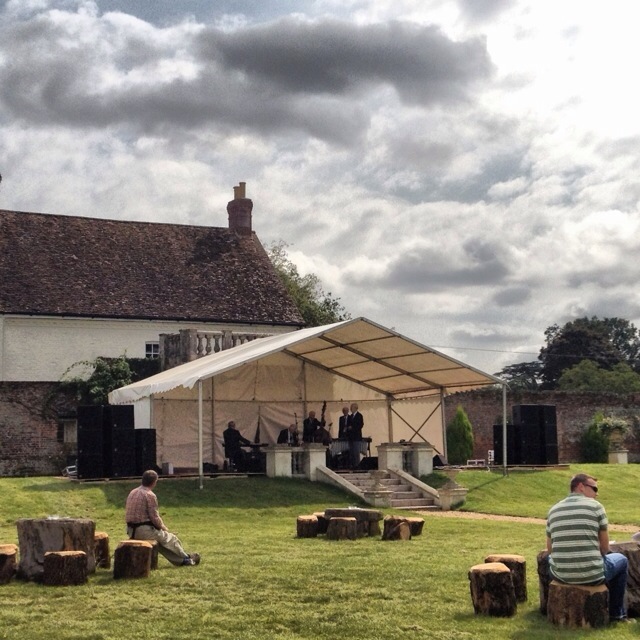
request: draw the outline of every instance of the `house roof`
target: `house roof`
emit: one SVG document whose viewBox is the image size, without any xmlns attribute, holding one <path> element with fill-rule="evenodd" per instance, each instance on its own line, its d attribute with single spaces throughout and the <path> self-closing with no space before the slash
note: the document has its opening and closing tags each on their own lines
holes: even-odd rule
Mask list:
<svg viewBox="0 0 640 640">
<path fill-rule="evenodd" d="M 109 395 L 109 402 L 113 404 L 131 403 L 154 394 L 160 394 L 178 387 L 192 388 L 199 382 L 279 352 L 285 353 L 337 376 L 350 380 L 393 399 L 417 398 L 472 389 L 495 384 L 505 385 L 501 379 L 472 367 L 367 319 L 361 317 L 333 324 L 262 338 L 189 362 L 113 391 Z"/>
<path fill-rule="evenodd" d="M 265 251 L 254 233 L 243 235 L 225 228 L 111 220 L 0 210 L 0 314 L 63 315 L 67 316 L 271 324 L 299 326 L 305 324 L 294 302 L 286 292 Z"/>
</svg>

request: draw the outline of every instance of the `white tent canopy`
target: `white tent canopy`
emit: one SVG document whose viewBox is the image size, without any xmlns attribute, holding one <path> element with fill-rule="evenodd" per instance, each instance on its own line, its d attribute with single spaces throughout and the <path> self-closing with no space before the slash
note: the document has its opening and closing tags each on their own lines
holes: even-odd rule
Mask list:
<svg viewBox="0 0 640 640">
<path fill-rule="evenodd" d="M 165 432 L 166 448 L 175 457 L 184 454 L 192 460 L 195 423 L 183 439 L 171 430 L 186 430 L 187 416 L 194 422 L 195 411 L 186 408 L 197 400 L 198 463 L 202 473 L 203 451 L 213 460 L 220 458 L 222 432 L 229 418 L 241 423 L 261 426 L 261 435 L 274 442 L 277 431 L 311 408 L 316 409 L 324 401 L 328 405 L 328 423 L 344 403 L 356 401 L 365 412 L 365 431 L 374 438 L 374 443 L 404 439 L 428 439 L 439 452 L 444 453 L 443 417 L 443 399 L 446 394 L 505 382 L 494 376 L 485 373 L 364 318 L 262 338 L 187 363 L 111 392 L 108 397 L 111 404 L 131 404 L 144 398 L 153 398 L 153 426 Z M 205 421 L 208 426 L 205 443 L 202 436 Z M 245 428 L 245 438 L 254 435 Z"/>
</svg>

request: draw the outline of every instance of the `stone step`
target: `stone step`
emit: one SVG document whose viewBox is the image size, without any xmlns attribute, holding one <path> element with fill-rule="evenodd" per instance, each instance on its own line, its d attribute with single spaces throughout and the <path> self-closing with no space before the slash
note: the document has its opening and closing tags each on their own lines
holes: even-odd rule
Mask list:
<svg viewBox="0 0 640 640">
<path fill-rule="evenodd" d="M 426 508 L 433 505 L 434 503 L 433 499 L 422 498 L 418 498 L 414 497 L 409 499 L 399 499 L 391 498 L 390 503 L 391 507 L 396 508 L 403 508 L 407 509 L 416 508 Z"/>
<path fill-rule="evenodd" d="M 417 499 L 422 499 L 422 494 L 409 490 L 407 491 L 394 491 L 392 495 L 391 500 L 396 500 Z"/>
</svg>

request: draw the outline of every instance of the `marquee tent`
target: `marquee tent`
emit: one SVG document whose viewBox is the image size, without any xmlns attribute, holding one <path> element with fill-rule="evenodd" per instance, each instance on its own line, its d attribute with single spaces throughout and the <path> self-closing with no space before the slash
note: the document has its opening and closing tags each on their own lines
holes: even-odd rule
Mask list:
<svg viewBox="0 0 640 640">
<path fill-rule="evenodd" d="M 324 404 L 327 424 L 337 424 L 342 406 L 356 401 L 365 418 L 364 435 L 372 438 L 372 449 L 382 442 L 429 441 L 436 451 L 446 456 L 444 398 L 448 394 L 489 385 L 506 385 L 501 379 L 483 372 L 364 318 L 359 318 L 328 325 L 258 339 L 184 364 L 111 392 L 108 401 L 113 404 L 133 404 L 145 398 L 151 398 L 151 425 L 156 429 L 159 459 L 179 467 L 198 467 L 202 476 L 203 462 L 221 463 L 223 459 L 222 432 L 232 418 L 244 436 L 252 441 L 275 443 L 279 430 L 293 423 L 299 423 L 309 410 L 315 410 L 318 417 Z"/>
</svg>

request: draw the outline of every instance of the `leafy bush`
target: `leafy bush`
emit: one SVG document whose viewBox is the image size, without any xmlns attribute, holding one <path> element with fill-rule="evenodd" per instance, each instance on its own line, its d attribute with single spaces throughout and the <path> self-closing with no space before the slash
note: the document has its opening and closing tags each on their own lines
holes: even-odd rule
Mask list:
<svg viewBox="0 0 640 640">
<path fill-rule="evenodd" d="M 447 439 L 447 456 L 449 464 L 458 465 L 465 464 L 467 460 L 473 457 L 474 442 L 472 426 L 465 411 L 462 406 L 458 405 L 455 416 L 447 427 L 446 437 Z"/>
<path fill-rule="evenodd" d="M 599 425 L 595 422 L 591 422 L 584 433 L 581 440 L 581 445 L 582 461 L 589 463 L 606 463 L 608 459 L 609 441 L 606 435 L 600 430 Z"/>
</svg>

